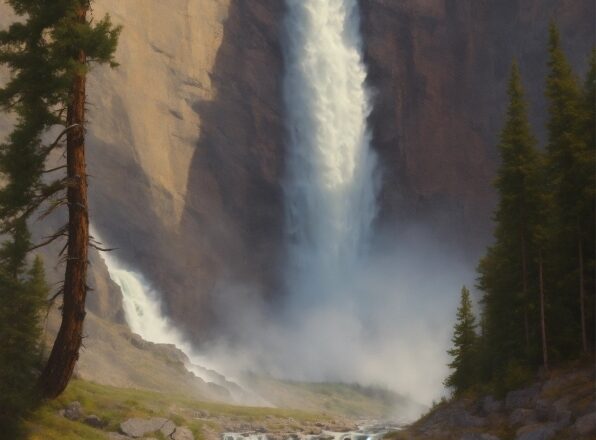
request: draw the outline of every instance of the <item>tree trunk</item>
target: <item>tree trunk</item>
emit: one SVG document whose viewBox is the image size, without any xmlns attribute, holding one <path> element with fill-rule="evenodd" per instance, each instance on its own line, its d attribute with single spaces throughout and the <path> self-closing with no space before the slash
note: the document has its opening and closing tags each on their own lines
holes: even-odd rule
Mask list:
<svg viewBox="0 0 596 440">
<path fill-rule="evenodd" d="M 85 137 L 84 126 L 85 122 L 86 76 L 82 73 L 75 77 L 67 110 L 67 126 L 77 126 L 67 132 L 67 196 L 69 217 L 68 232 L 68 249 L 63 291 L 62 323 L 46 366 L 40 378 L 40 385 L 43 396 L 47 398 L 55 398 L 63 392 L 71 377 L 78 358 L 83 336 L 83 323 L 85 315 L 85 302 L 87 290 L 86 278 L 88 255 L 89 229 L 85 151 Z M 77 20 L 85 22 L 88 7 L 82 7 L 77 13 Z M 86 65 L 86 55 L 82 49 L 74 59 L 82 65 Z"/>
<path fill-rule="evenodd" d="M 543 265 L 542 250 L 539 253 L 539 281 L 540 303 L 540 311 L 541 333 L 542 344 L 543 364 L 545 371 L 548 371 L 548 360 L 547 341 L 546 336 L 545 313 L 545 303 L 544 284 L 543 269 Z"/>
<path fill-rule="evenodd" d="M 585 310 L 584 281 L 584 267 L 583 244 L 581 234 L 581 229 L 579 232 L 578 246 L 579 266 L 579 294 L 580 314 L 582 338 L 582 350 L 585 355 L 588 351 L 588 346 L 586 328 Z"/>
<path fill-rule="evenodd" d="M 529 350 L 530 346 L 530 333 L 528 306 L 528 278 L 527 257 L 527 253 L 525 235 L 522 231 L 521 237 L 522 251 L 522 269 L 523 285 L 524 309 L 524 316 L 525 336 L 526 350 Z"/>
</svg>

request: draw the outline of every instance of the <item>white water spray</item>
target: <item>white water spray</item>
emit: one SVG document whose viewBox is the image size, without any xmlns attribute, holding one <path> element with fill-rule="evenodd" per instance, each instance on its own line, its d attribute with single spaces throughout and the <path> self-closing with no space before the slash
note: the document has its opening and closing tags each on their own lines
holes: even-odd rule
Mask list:
<svg viewBox="0 0 596 440">
<path fill-rule="evenodd" d="M 258 405 L 267 404 L 262 398 L 254 393 L 248 392 L 213 369 L 206 357 L 200 355 L 162 312 L 159 296 L 140 274 L 123 268 L 116 258 L 107 253 L 100 254 L 107 267 L 110 279 L 119 286 L 122 293 L 122 304 L 126 321 L 131 331 L 139 335 L 145 340 L 154 343 L 174 345 L 188 357 L 189 361 L 186 365 L 187 370 L 204 381 L 214 383 L 227 389 L 234 400 L 239 403 Z M 99 236 L 94 231 L 93 236 Z"/>
<path fill-rule="evenodd" d="M 286 71 L 284 90 L 289 140 L 287 183 L 285 187 L 290 244 L 290 287 L 302 295 L 313 290 L 330 294 L 339 287 L 338 283 L 349 273 L 368 243 L 372 221 L 376 214 L 375 156 L 371 150 L 367 121 L 371 106 L 365 84 L 367 72 L 362 60 L 362 44 L 357 0 L 286 0 L 288 9 L 285 23 L 286 35 L 285 43 Z M 303 282 L 306 274 L 309 281 L 306 287 Z M 313 282 L 318 283 L 317 289 L 313 289 Z"/>
<path fill-rule="evenodd" d="M 124 269 L 112 255 L 103 252 L 102 257 L 107 267 L 110 278 L 119 286 L 122 293 L 122 303 L 126 321 L 132 332 L 136 333 L 149 342 L 175 345 L 189 357 L 193 356 L 193 349 L 180 333 L 161 312 L 160 302 L 157 293 L 152 290 L 140 274 Z"/>
</svg>

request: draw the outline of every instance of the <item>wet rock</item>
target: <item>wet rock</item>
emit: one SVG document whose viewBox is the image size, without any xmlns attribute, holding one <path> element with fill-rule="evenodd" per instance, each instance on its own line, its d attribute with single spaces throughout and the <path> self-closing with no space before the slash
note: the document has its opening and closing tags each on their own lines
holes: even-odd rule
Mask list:
<svg viewBox="0 0 596 440">
<path fill-rule="evenodd" d="M 591 434 L 596 433 L 596 412 L 591 413 L 578 418 L 574 426 L 576 432 L 581 435 L 587 435 Z"/>
<path fill-rule="evenodd" d="M 167 419 L 155 417 L 150 419 L 131 418 L 120 424 L 120 432 L 128 436 L 135 438 L 140 438 L 148 434 L 158 431 L 165 427 L 165 428 L 169 429 L 170 423 L 174 424 Z M 172 430 L 168 435 L 169 435 L 174 431 Z"/>
<path fill-rule="evenodd" d="M 194 436 L 192 432 L 189 428 L 185 427 L 177 427 L 171 437 L 172 440 L 194 440 Z"/>
<path fill-rule="evenodd" d="M 509 424 L 513 426 L 524 426 L 536 423 L 537 419 L 536 418 L 536 413 L 534 410 L 522 408 L 518 408 L 513 411 L 509 417 Z"/>
<path fill-rule="evenodd" d="M 547 424 L 537 424 L 525 426 L 519 429 L 516 433 L 515 440 L 548 440 L 552 439 L 555 435 L 555 425 L 551 423 Z"/>
<path fill-rule="evenodd" d="M 67 419 L 75 421 L 81 419 L 84 415 L 81 403 L 77 401 L 73 401 L 60 413 Z"/>
<path fill-rule="evenodd" d="M 92 427 L 99 429 L 103 428 L 106 424 L 106 423 L 101 420 L 98 416 L 94 415 L 90 415 L 86 417 L 83 419 L 84 423 Z"/>
<path fill-rule="evenodd" d="M 505 401 L 505 405 L 506 409 L 511 410 L 518 408 L 525 408 L 529 409 L 534 407 L 538 397 L 540 388 L 537 386 L 527 388 L 513 391 L 507 393 Z"/>
</svg>

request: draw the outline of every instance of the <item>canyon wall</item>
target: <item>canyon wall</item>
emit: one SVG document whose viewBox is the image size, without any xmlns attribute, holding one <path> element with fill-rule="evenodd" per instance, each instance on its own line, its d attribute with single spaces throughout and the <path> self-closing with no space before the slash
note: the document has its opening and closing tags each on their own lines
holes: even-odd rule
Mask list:
<svg viewBox="0 0 596 440">
<path fill-rule="evenodd" d="M 374 111 L 371 118 L 375 147 L 379 150 L 384 168 L 381 222 L 390 233 L 398 233 L 401 228 L 414 223 L 425 225 L 435 240 L 463 245 L 466 255 L 474 259 L 490 238 L 491 214 L 496 200 L 492 183 L 498 160 L 496 146 L 506 106 L 506 83 L 513 58 L 519 62 L 530 104 L 530 114 L 535 131 L 544 146 L 546 113 L 544 90 L 546 75 L 548 23 L 554 19 L 560 28 L 563 45 L 576 71 L 584 75 L 590 50 L 594 42 L 594 3 L 588 0 L 360 0 L 363 17 L 363 30 L 368 54 L 369 82 L 376 98 Z"/>
<path fill-rule="evenodd" d="M 166 312 L 197 341 L 207 338 L 218 319 L 216 304 L 224 293 L 278 297 L 281 293 L 279 276 L 282 265 L 284 137 L 281 85 L 283 70 L 280 36 L 284 6 L 283 0 L 95 0 L 94 15 L 112 14 L 113 21 L 124 25 L 117 56 L 120 68 L 96 68 L 90 78 L 88 147 L 92 217 L 95 228 L 108 245 L 119 248 L 114 255 L 132 269 L 140 271 L 162 295 Z M 584 73 L 587 53 L 593 41 L 594 4 L 588 0 L 360 0 L 370 87 L 375 95 L 371 126 L 383 173 L 379 229 L 395 236 L 409 224 L 425 225 L 437 241 L 448 242 L 472 260 L 490 238 L 490 214 L 495 202 L 491 184 L 497 162 L 495 145 L 505 105 L 505 84 L 511 59 L 517 56 L 530 95 L 534 126 L 542 128 L 545 116 L 543 92 L 548 21 L 554 17 L 560 25 L 565 48 L 578 72 Z M 5 2 L 0 4 L 0 27 L 11 21 Z M 93 298 L 90 302 L 105 315 L 111 305 Z M 98 283 L 98 297 L 113 292 L 113 285 Z M 6 133 L 9 123 L 0 117 L 0 134 Z M 99 279 L 105 271 L 98 262 Z"/>
</svg>

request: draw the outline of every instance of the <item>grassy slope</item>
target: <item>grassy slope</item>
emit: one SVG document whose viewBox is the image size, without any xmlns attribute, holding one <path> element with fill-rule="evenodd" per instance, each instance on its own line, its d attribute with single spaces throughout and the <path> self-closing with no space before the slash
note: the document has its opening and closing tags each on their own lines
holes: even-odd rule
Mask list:
<svg viewBox="0 0 596 440">
<path fill-rule="evenodd" d="M 131 389 L 125 389 L 99 385 L 75 379 L 61 397 L 55 401 L 49 402 L 40 407 L 25 424 L 30 432 L 29 440 L 93 440 L 106 439 L 106 431 L 117 431 L 120 423 L 131 417 L 148 417 L 157 416 L 170 418 L 177 424 L 187 426 L 193 431 L 197 439 L 204 438 L 206 432 L 216 433 L 221 432 L 224 424 L 233 419 L 237 423 L 261 423 L 271 429 L 287 426 L 288 420 L 300 424 L 331 421 L 332 416 L 310 413 L 304 411 L 269 408 L 245 407 L 209 402 L 196 401 L 180 395 L 168 395 L 156 392 Z M 80 401 L 86 414 L 95 414 L 109 424 L 103 431 L 92 428 L 80 422 L 70 421 L 59 415 L 58 411 L 73 401 Z M 199 417 L 208 413 L 208 417 Z"/>
<path fill-rule="evenodd" d="M 399 417 L 400 410 L 407 410 L 414 406 L 418 408 L 418 412 L 422 412 L 423 406 L 415 403 L 409 399 L 386 390 L 372 387 L 364 387 L 354 384 L 332 383 L 308 383 L 288 381 L 280 381 L 254 376 L 249 382 L 254 390 L 277 406 L 284 407 L 295 407 L 319 413 L 324 412 L 338 413 L 350 418 L 363 419 L 383 419 Z"/>
</svg>

